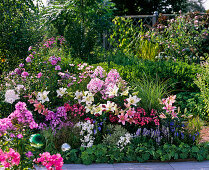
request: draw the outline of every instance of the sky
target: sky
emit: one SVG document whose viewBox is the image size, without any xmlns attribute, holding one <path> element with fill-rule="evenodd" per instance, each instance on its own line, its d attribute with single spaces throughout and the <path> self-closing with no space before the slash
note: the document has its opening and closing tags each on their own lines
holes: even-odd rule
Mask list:
<svg viewBox="0 0 209 170">
<path fill-rule="evenodd" d="M 209 0 L 205 0 L 205 3 L 203 5 L 207 11 L 209 8 Z"/>
<path fill-rule="evenodd" d="M 203 5 L 207 11 L 209 8 L 209 0 L 203 0 L 204 4 Z M 44 5 L 46 6 L 47 2 L 47 0 L 42 0 Z"/>
</svg>

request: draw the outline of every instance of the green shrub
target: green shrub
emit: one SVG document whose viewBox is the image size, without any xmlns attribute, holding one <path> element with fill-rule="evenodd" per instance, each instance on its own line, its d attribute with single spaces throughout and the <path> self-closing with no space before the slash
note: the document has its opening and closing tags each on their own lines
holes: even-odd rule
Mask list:
<svg viewBox="0 0 209 170">
<path fill-rule="evenodd" d="M 106 69 L 107 68 L 112 68 L 117 69 L 120 74 L 122 78 L 131 83 L 133 82 L 140 81 L 144 74 L 153 79 L 157 79 L 155 78 L 158 77 L 160 82 L 164 82 L 164 81 L 168 80 L 167 85 L 168 83 L 168 91 L 173 91 L 171 92 L 176 93 L 184 91 L 199 92 L 197 85 L 193 82 L 196 77 L 196 73 L 200 73 L 202 68 L 198 65 L 193 64 L 191 65 L 188 64 L 183 62 L 165 61 L 156 61 L 138 60 L 134 58 L 129 60 L 123 59 L 118 60 L 112 58 L 113 61 L 110 61 L 108 65 L 108 63 L 100 63 L 96 65 L 100 65 Z"/>
<path fill-rule="evenodd" d="M 195 116 L 199 116 L 202 119 L 206 120 L 208 119 L 207 114 L 205 107 L 206 106 L 200 93 L 201 92 L 192 93 L 194 92 L 181 92 L 176 95 L 176 107 L 180 107 L 181 114 L 182 112 L 183 114 L 186 110 L 186 114 L 191 114 Z"/>
<path fill-rule="evenodd" d="M 182 15 L 178 16 L 174 19 L 169 20 L 167 26 L 165 26 L 161 24 L 159 24 L 154 32 L 156 35 L 156 41 L 160 43 L 163 47 L 163 51 L 165 54 L 166 58 L 175 59 L 183 61 L 189 63 L 199 63 L 202 61 L 206 61 L 209 56 L 208 54 L 209 52 L 209 44 L 208 37 L 209 39 L 208 32 L 209 34 L 207 22 L 208 24 L 208 16 L 206 15 L 198 15 L 198 13 L 192 13 L 189 15 Z"/>
<path fill-rule="evenodd" d="M 110 51 L 114 54 L 120 53 L 124 53 L 128 58 L 133 55 L 133 56 L 144 59 L 155 60 L 155 58 L 158 54 L 160 49 L 160 47 L 158 44 L 151 40 L 153 36 L 148 37 L 150 38 L 145 38 L 146 31 L 145 30 L 142 25 L 142 22 L 140 21 L 135 25 L 133 20 L 129 18 L 119 17 L 115 17 L 113 20 L 114 26 L 113 24 L 112 35 L 111 33 L 109 40 L 108 38 L 111 47 Z"/>
<path fill-rule="evenodd" d="M 206 114 L 208 114 L 205 116 L 208 116 L 209 110 L 209 87 L 208 89 L 209 83 L 209 66 L 207 62 L 202 65 L 203 67 L 203 68 L 200 74 L 197 75 L 197 79 L 195 81 L 196 84 L 199 88 L 201 92 L 201 97 L 203 98 L 203 102 L 205 103 Z"/>
<path fill-rule="evenodd" d="M 111 19 L 113 14 L 113 10 L 114 4 L 109 1 L 104 1 L 96 0 L 97 1 L 88 0 L 82 1 L 76 0 L 72 1 L 64 1 L 60 6 L 60 1 L 53 1 L 46 11 L 47 15 L 44 15 L 44 19 L 47 19 L 48 23 L 52 23 L 54 27 L 58 30 L 59 35 L 63 35 L 68 42 L 71 52 L 73 57 L 79 57 L 90 62 L 93 60 L 98 60 L 94 54 L 93 49 L 96 47 L 102 47 L 103 34 L 105 30 L 108 30 L 111 25 Z"/>
</svg>

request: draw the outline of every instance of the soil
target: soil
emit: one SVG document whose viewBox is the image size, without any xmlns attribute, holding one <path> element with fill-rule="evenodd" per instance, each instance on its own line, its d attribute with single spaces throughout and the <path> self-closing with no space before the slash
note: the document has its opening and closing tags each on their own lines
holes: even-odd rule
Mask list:
<svg viewBox="0 0 209 170">
<path fill-rule="evenodd" d="M 203 126 L 201 132 L 200 130 L 200 134 L 201 138 L 200 143 L 205 142 L 209 142 L 209 126 Z"/>
</svg>

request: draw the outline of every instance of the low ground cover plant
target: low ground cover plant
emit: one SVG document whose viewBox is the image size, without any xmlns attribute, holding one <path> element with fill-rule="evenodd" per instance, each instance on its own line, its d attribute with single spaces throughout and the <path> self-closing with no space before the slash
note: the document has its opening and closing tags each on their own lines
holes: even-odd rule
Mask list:
<svg viewBox="0 0 209 170">
<path fill-rule="evenodd" d="M 176 95 L 172 95 L 166 96 L 164 92 L 159 92 L 159 101 L 149 106 L 142 106 L 148 104 L 139 104 L 143 99 L 142 91 L 138 88 L 143 88 L 143 83 L 137 87 L 122 78 L 117 69 L 111 68 L 106 70 L 101 66 L 92 66 L 85 63 L 78 63 L 72 60 L 66 61 L 63 51 L 65 40 L 63 37 L 49 38 L 36 46 L 29 47 L 27 56 L 24 63 L 20 63 L 18 67 L 5 75 L 3 83 L 1 87 L 1 108 L 7 107 L 1 115 L 0 134 L 1 141 L 0 159 L 1 165 L 7 168 L 26 168 L 36 163 L 40 163 L 47 168 L 61 169 L 64 161 L 88 164 L 95 162 L 108 162 L 137 161 L 142 162 L 152 159 L 168 160 L 182 158 L 195 158 L 198 160 L 208 159 L 208 150 L 204 149 L 209 145 L 198 145 L 200 129 L 190 125 L 192 114 L 182 114 L 175 106 Z M 28 165 L 27 159 L 31 157 L 33 161 Z M 17 155 L 17 159 L 13 159 L 13 155 Z"/>
</svg>

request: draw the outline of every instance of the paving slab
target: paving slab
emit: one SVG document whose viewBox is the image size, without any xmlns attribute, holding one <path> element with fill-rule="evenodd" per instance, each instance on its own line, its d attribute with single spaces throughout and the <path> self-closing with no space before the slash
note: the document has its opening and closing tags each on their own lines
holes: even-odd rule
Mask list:
<svg viewBox="0 0 209 170">
<path fill-rule="evenodd" d="M 209 170 L 209 161 L 205 161 L 201 162 L 192 161 L 190 162 L 171 162 L 169 163 L 171 167 L 172 167 L 176 170 Z"/>
<path fill-rule="evenodd" d="M 63 166 L 63 170 L 107 170 L 209 170 L 209 161 L 198 162 L 196 161 L 191 161 L 187 162 L 157 162 L 137 163 L 125 163 L 105 164 L 93 164 L 89 165 L 77 164 L 64 164 Z M 46 168 L 42 167 L 35 166 L 36 168 L 36 170 L 46 170 Z M 3 168 L 0 168 L 0 170 L 3 170 Z"/>
<path fill-rule="evenodd" d="M 162 162 L 156 163 L 156 162 L 154 163 L 124 163 L 112 164 L 114 165 L 114 169 L 117 170 L 173 170 L 173 168 L 167 163 Z"/>
</svg>

